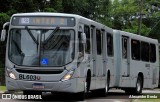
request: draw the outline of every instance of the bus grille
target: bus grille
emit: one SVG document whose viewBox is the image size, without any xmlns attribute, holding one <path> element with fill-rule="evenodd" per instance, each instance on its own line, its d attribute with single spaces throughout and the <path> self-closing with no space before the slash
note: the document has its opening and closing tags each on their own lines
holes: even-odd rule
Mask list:
<svg viewBox="0 0 160 102">
<path fill-rule="evenodd" d="M 58 71 L 52 70 L 28 70 L 16 69 L 17 72 L 22 73 L 35 74 L 59 74 L 63 72 L 63 70 L 56 70 Z"/>
</svg>

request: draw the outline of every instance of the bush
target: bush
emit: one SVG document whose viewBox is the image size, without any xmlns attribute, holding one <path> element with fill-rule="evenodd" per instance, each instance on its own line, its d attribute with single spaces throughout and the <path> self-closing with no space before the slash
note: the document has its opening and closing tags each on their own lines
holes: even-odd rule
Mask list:
<svg viewBox="0 0 160 102">
<path fill-rule="evenodd" d="M 2 29 L 4 23 L 8 21 L 9 21 L 10 17 L 11 16 L 9 16 L 5 13 L 0 13 L 0 29 Z"/>
</svg>

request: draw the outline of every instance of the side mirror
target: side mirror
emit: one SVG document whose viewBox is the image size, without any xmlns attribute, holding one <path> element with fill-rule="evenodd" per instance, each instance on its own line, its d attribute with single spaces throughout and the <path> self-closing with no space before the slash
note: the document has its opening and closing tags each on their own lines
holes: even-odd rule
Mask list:
<svg viewBox="0 0 160 102">
<path fill-rule="evenodd" d="M 86 43 L 86 34 L 85 33 L 81 33 L 82 41 L 82 43 Z"/>
<path fill-rule="evenodd" d="M 6 35 L 6 29 L 3 29 L 1 32 L 1 41 L 5 41 Z"/>
<path fill-rule="evenodd" d="M 5 30 L 9 28 L 9 26 L 10 22 L 6 22 L 3 26 L 3 28 L 1 32 L 1 40 L 0 38 L 1 41 L 5 41 L 7 33 L 7 30 Z"/>
</svg>

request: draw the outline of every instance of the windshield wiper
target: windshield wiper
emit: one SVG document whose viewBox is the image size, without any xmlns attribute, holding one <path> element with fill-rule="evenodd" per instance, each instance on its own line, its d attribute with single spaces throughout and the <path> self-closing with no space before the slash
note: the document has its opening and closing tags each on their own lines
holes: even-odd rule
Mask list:
<svg viewBox="0 0 160 102">
<path fill-rule="evenodd" d="M 49 40 L 50 42 L 50 40 L 59 29 L 61 27 L 56 27 L 54 31 L 53 29 L 53 31 L 44 42 L 44 45 L 48 43 Z"/>
<path fill-rule="evenodd" d="M 17 49 L 19 54 L 23 56 L 24 56 L 24 53 L 23 52 L 15 40 L 12 40 L 15 45 Z"/>
<path fill-rule="evenodd" d="M 28 26 L 25 26 L 25 28 L 28 32 L 34 42 L 38 45 L 39 44 L 37 40 L 35 38 L 32 33 L 28 28 Z"/>
</svg>

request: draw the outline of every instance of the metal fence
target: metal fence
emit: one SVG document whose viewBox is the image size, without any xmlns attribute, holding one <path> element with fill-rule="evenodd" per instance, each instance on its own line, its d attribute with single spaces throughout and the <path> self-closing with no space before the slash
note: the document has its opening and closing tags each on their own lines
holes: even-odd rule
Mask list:
<svg viewBox="0 0 160 102">
<path fill-rule="evenodd" d="M 5 46 L 5 42 L 1 43 L 3 42 L 0 42 L 0 85 L 5 85 L 5 74 L 4 70 L 5 66 L 5 51 L 6 47 Z"/>
</svg>

